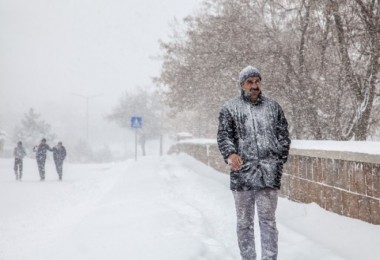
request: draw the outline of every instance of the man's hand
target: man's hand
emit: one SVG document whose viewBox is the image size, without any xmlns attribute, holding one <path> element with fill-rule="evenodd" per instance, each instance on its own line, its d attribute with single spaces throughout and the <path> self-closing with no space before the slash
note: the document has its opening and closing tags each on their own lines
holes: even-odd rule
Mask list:
<svg viewBox="0 0 380 260">
<path fill-rule="evenodd" d="M 233 171 L 235 171 L 240 170 L 243 163 L 243 162 L 238 154 L 232 154 L 228 157 L 227 162 L 228 160 L 228 164 Z"/>
</svg>

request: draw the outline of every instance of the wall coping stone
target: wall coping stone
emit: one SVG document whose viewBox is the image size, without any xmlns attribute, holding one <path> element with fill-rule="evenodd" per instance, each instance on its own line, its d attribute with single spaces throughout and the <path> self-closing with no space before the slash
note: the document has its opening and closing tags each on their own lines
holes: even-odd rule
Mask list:
<svg viewBox="0 0 380 260">
<path fill-rule="evenodd" d="M 340 151 L 325 150 L 303 149 L 299 149 L 291 148 L 290 150 L 290 154 L 295 155 L 313 157 L 332 159 L 336 159 L 340 160 L 349 161 L 362 162 L 369 163 L 380 164 L 380 155 L 354 152 Z"/>
</svg>

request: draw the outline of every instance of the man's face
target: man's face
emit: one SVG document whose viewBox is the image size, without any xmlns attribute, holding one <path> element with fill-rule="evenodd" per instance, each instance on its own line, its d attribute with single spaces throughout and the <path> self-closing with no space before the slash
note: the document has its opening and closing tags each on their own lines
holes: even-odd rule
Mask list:
<svg viewBox="0 0 380 260">
<path fill-rule="evenodd" d="M 261 81 L 259 77 L 249 77 L 243 84 L 241 87 L 244 92 L 244 94 L 245 96 L 250 98 L 250 99 L 255 101 L 259 95 L 261 91 Z"/>
</svg>

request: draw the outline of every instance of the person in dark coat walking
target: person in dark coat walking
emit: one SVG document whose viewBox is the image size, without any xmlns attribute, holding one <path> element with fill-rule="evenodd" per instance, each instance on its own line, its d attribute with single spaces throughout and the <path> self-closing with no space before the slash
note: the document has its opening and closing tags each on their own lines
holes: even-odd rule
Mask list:
<svg viewBox="0 0 380 260">
<path fill-rule="evenodd" d="M 38 166 L 40 176 L 40 180 L 43 181 L 45 180 L 45 165 L 47 153 L 47 151 L 52 151 L 52 150 L 48 144 L 46 144 L 46 140 L 47 139 L 43 138 L 38 146 L 35 146 L 33 149 L 34 152 L 36 152 L 36 158 Z"/>
<path fill-rule="evenodd" d="M 14 165 L 14 169 L 16 177 L 16 181 L 17 180 L 21 181 L 22 177 L 23 165 L 23 158 L 25 157 L 26 153 L 21 141 L 19 141 L 14 149 L 14 153 L 13 153 L 15 158 Z"/>
<path fill-rule="evenodd" d="M 62 180 L 63 166 L 63 162 L 66 157 L 66 150 L 64 146 L 63 147 L 62 142 L 58 142 L 57 146 L 53 147 L 53 156 L 56 167 L 56 170 L 58 174 L 59 178 L 59 180 Z"/>
<path fill-rule="evenodd" d="M 275 217 L 278 197 L 278 189 L 280 189 L 283 164 L 287 161 L 290 144 L 288 129 L 288 124 L 281 106 L 275 101 L 262 94 L 261 74 L 257 68 L 249 66 L 240 71 L 239 80 L 241 91 L 240 95 L 228 101 L 222 106 L 219 116 L 219 123 L 217 137 L 218 147 L 225 161 L 230 167 L 230 185 L 234 198 L 237 217 L 237 230 L 238 242 L 242 259 L 247 260 L 252 260 L 256 259 L 254 231 L 254 213 L 256 204 L 261 234 L 262 259 L 271 260 L 277 259 L 278 251 L 278 234 Z"/>
</svg>

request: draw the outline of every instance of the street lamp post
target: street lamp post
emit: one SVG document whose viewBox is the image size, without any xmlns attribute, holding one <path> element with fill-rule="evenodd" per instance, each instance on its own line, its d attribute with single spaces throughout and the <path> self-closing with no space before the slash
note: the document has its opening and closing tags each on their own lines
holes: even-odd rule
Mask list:
<svg viewBox="0 0 380 260">
<path fill-rule="evenodd" d="M 96 97 L 103 95 L 101 94 L 87 96 L 74 93 L 71 94 L 82 98 L 86 100 L 86 137 L 87 143 L 89 140 L 89 100 Z"/>
</svg>

